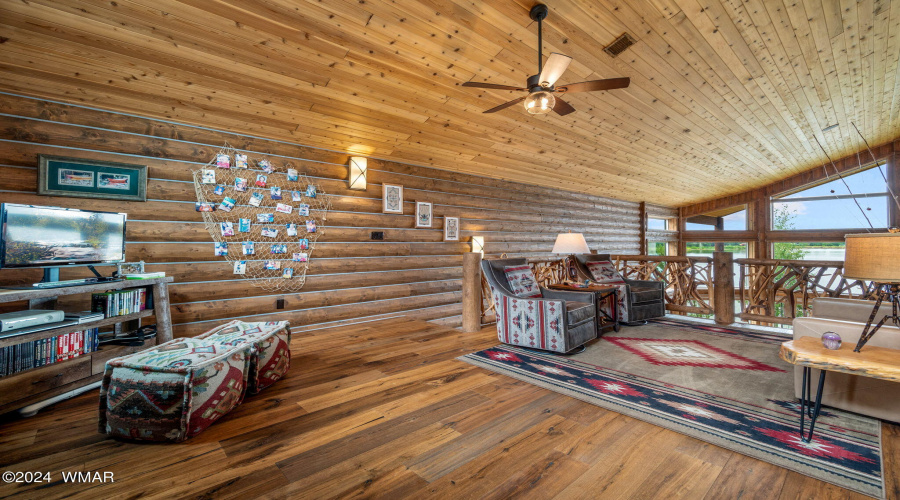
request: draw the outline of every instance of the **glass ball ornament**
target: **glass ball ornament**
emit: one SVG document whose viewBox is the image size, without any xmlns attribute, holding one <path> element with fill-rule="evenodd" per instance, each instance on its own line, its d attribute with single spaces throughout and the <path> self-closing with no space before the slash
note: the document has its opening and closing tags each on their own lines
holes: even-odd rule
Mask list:
<svg viewBox="0 0 900 500">
<path fill-rule="evenodd" d="M 824 347 L 831 350 L 836 350 L 840 349 L 842 342 L 841 336 L 834 332 L 829 331 L 824 333 L 821 338 Z"/>
<path fill-rule="evenodd" d="M 541 91 L 530 93 L 524 102 L 524 107 L 529 114 L 546 114 L 550 112 L 555 105 L 555 98 L 551 92 Z"/>
</svg>

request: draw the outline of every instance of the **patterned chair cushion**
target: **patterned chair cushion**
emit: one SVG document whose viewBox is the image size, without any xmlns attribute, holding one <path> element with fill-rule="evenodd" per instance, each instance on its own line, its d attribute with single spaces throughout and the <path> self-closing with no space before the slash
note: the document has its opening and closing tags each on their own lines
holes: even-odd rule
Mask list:
<svg viewBox="0 0 900 500">
<path fill-rule="evenodd" d="M 228 346 L 249 342 L 254 345 L 251 355 L 248 379 L 248 389 L 250 394 L 256 394 L 280 380 L 289 370 L 291 358 L 290 347 L 291 334 L 288 322 L 249 323 L 236 320 L 216 328 L 197 337 L 215 342 L 215 345 Z"/>
<path fill-rule="evenodd" d="M 504 271 L 511 290 L 516 297 L 527 298 L 540 298 L 542 295 L 530 266 L 526 265 L 520 266 L 508 266 L 504 267 Z"/>
<path fill-rule="evenodd" d="M 624 284 L 625 281 L 615 268 L 614 264 L 610 261 L 592 261 L 585 264 L 591 274 L 592 281 L 599 283 L 610 284 Z"/>
<path fill-rule="evenodd" d="M 197 435 L 241 403 L 249 385 L 252 392 L 257 392 L 280 378 L 288 370 L 290 357 L 288 346 L 290 335 L 288 322 L 268 323 L 246 323 L 234 321 L 194 338 L 179 338 L 139 352 L 107 361 L 100 393 L 100 432 L 116 437 L 139 440 L 180 442 Z"/>
</svg>

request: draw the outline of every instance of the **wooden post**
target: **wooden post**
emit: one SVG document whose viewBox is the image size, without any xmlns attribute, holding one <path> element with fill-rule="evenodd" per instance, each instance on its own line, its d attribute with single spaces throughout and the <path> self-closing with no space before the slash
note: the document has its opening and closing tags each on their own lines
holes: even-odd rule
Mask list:
<svg viewBox="0 0 900 500">
<path fill-rule="evenodd" d="M 715 323 L 722 325 L 727 325 L 734 322 L 734 303 L 735 299 L 734 288 L 733 254 L 730 252 L 723 252 L 717 251 L 713 253 L 713 303 Z"/>
<path fill-rule="evenodd" d="M 900 196 L 900 153 L 895 152 L 887 157 L 886 166 L 886 174 L 890 188 L 889 193 L 889 199 L 892 191 L 893 195 Z M 888 204 L 889 216 L 888 227 L 900 227 L 900 210 L 894 200 L 889 200 Z"/>
<path fill-rule="evenodd" d="M 639 205 L 639 217 L 640 221 L 639 232 L 639 244 L 640 248 L 638 254 L 641 255 L 647 255 L 648 251 L 648 244 L 646 235 L 646 231 L 648 222 L 648 217 L 646 209 L 646 202 L 641 201 Z"/>
<path fill-rule="evenodd" d="M 462 331 L 468 333 L 473 333 L 481 330 L 482 284 L 481 266 L 482 256 L 480 252 L 468 252 L 464 254 L 463 265 L 462 316 Z"/>
</svg>

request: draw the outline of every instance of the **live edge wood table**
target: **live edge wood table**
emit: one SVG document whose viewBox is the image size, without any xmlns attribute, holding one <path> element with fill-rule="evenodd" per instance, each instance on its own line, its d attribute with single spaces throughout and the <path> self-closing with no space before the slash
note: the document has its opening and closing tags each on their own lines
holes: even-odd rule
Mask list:
<svg viewBox="0 0 900 500">
<path fill-rule="evenodd" d="M 157 331 L 156 339 L 148 339 L 143 346 L 126 346 L 106 345 L 91 353 L 55 363 L 0 377 L 0 414 L 27 406 L 46 399 L 78 389 L 101 380 L 107 360 L 146 348 L 172 339 L 172 329 L 167 284 L 173 281 L 172 277 L 136 280 L 127 280 L 45 289 L 0 289 L 0 304 L 27 301 L 27 309 L 55 309 L 58 297 L 82 294 L 99 293 L 125 289 L 150 288 L 152 300 L 152 308 L 126 315 L 109 317 L 101 320 L 17 335 L 13 332 L 0 336 L 0 348 L 88 329 L 106 327 L 113 327 L 118 332 L 132 331 L 140 326 L 141 319 L 155 316 Z"/>
<path fill-rule="evenodd" d="M 619 288 L 616 286 L 607 286 L 595 284 L 585 285 L 557 284 L 547 285 L 547 289 L 563 291 L 590 292 L 595 293 L 595 300 L 597 307 L 597 320 L 598 318 L 597 331 L 599 336 L 604 328 L 611 325 L 616 333 L 620 330 L 620 325 L 618 315 L 618 294 Z M 599 307 L 603 300 L 607 300 L 612 314 L 608 314 Z"/>
<path fill-rule="evenodd" d="M 900 382 L 900 350 L 866 345 L 860 352 L 853 352 L 854 346 L 849 344 L 843 344 L 839 350 L 831 350 L 824 347 L 820 339 L 813 337 L 801 337 L 801 338 L 783 343 L 779 353 L 780 357 L 789 363 L 803 367 L 801 396 L 800 437 L 806 443 L 812 439 L 815 423 L 819 415 L 826 371 L 839 372 L 885 380 Z M 811 369 L 819 369 L 820 373 L 815 401 L 813 410 L 810 400 Z M 807 415 L 811 418 L 808 436 L 804 436 L 804 420 Z"/>
</svg>

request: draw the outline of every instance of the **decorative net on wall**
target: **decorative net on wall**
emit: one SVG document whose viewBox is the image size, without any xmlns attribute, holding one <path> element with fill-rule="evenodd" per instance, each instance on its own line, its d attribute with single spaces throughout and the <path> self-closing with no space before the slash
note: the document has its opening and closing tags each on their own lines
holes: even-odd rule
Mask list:
<svg viewBox="0 0 900 500">
<path fill-rule="evenodd" d="M 331 207 L 330 199 L 314 182 L 288 164 L 275 162 L 265 157 L 251 157 L 226 145 L 219 152 L 213 160 L 201 169 L 193 170 L 193 175 L 197 200 L 196 208 L 201 211 L 206 227 L 215 243 L 215 254 L 232 264 L 236 278 L 247 278 L 255 285 L 270 291 L 297 291 L 304 286 L 308 269 L 315 249 L 317 239 L 323 235 L 328 211 Z"/>
</svg>

